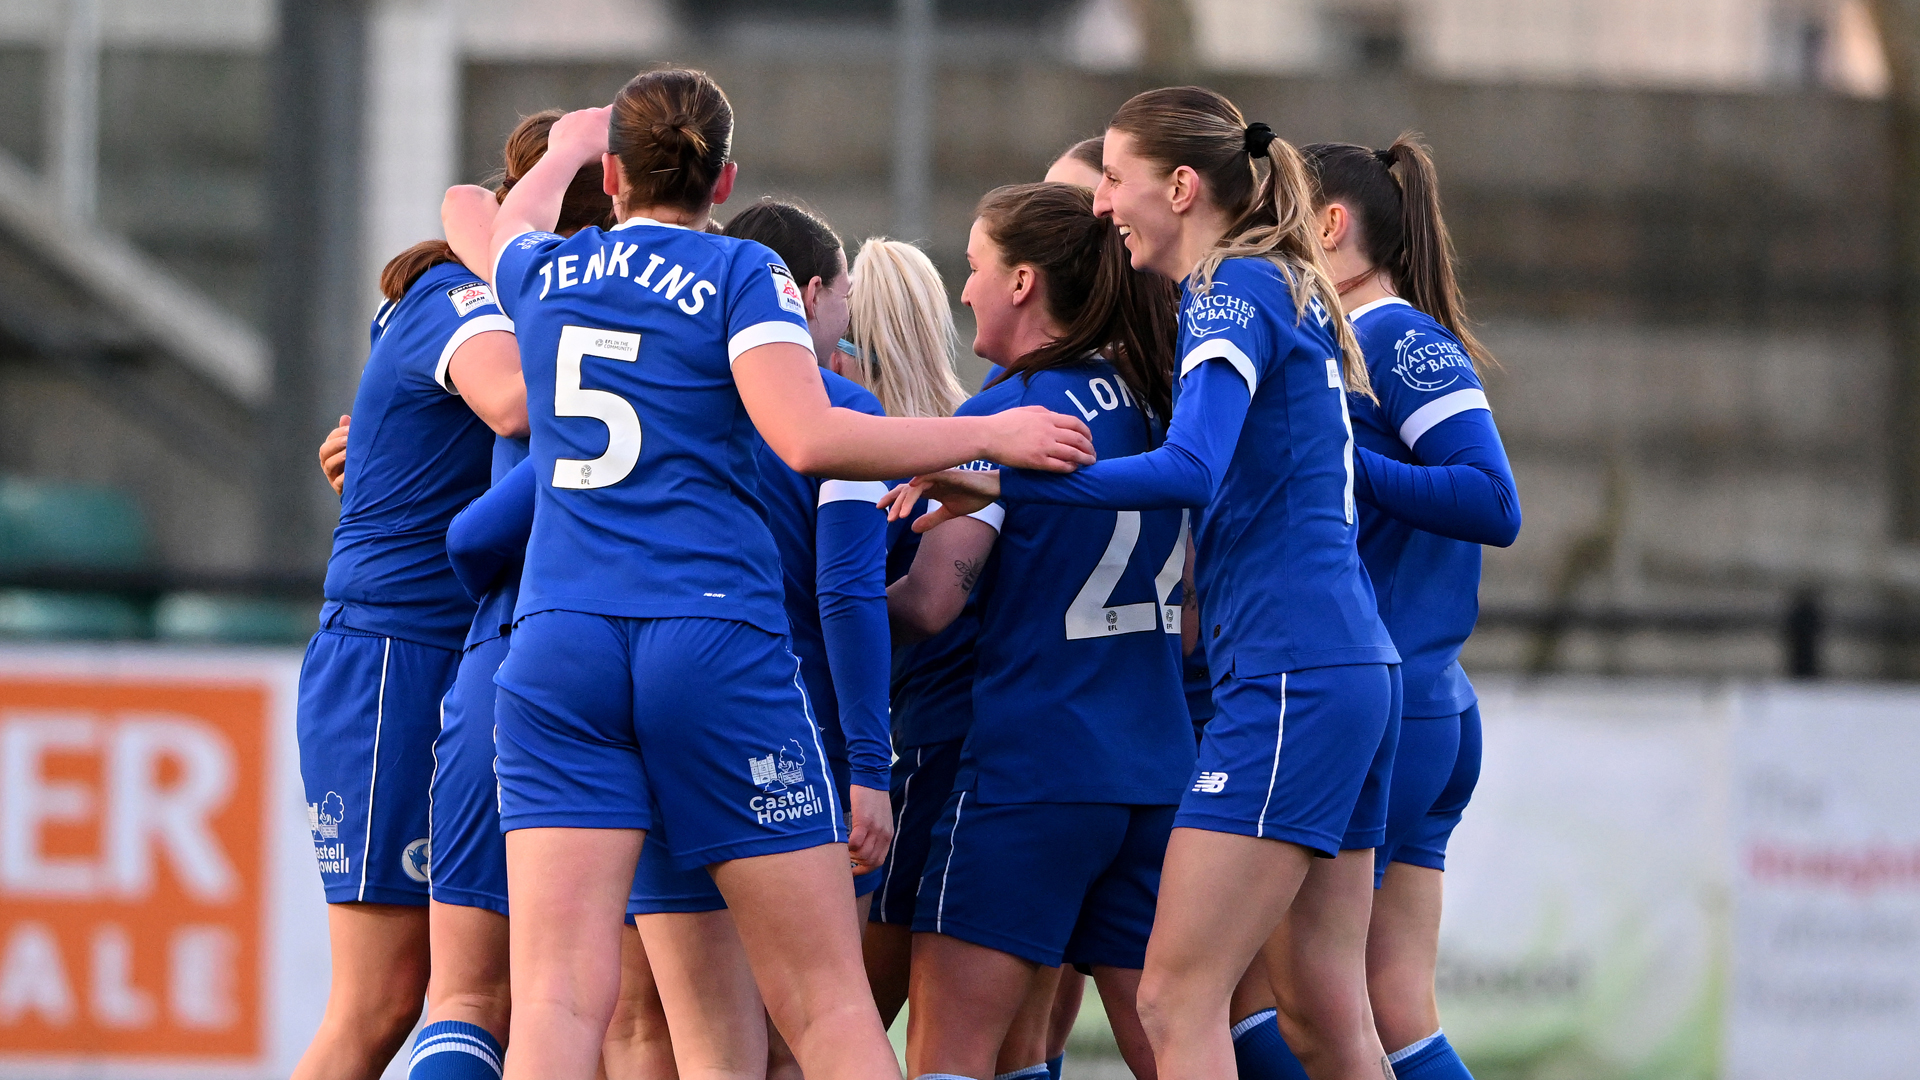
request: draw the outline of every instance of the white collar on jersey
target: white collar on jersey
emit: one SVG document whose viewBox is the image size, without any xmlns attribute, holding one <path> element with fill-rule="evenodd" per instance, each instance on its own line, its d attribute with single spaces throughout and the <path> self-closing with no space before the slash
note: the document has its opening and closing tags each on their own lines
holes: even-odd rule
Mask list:
<svg viewBox="0 0 1920 1080">
<path fill-rule="evenodd" d="M 1361 317 L 1373 311 L 1386 306 L 1397 305 L 1411 306 L 1406 300 L 1397 296 L 1388 296 L 1371 302 L 1349 313 L 1347 317 L 1349 322 L 1355 322 Z"/>
<path fill-rule="evenodd" d="M 640 225 L 650 225 L 688 231 L 692 231 L 685 226 L 672 223 L 661 222 L 653 219 L 641 217 L 631 217 L 615 225 L 610 231 L 618 231 Z"/>
</svg>

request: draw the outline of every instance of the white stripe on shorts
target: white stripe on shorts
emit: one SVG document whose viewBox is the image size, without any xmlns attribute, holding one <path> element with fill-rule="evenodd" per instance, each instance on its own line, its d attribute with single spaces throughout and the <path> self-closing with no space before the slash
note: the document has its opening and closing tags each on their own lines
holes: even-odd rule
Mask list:
<svg viewBox="0 0 1920 1080">
<path fill-rule="evenodd" d="M 1284 727 L 1287 704 L 1287 673 L 1282 673 L 1280 691 L 1280 709 L 1268 791 L 1257 826 L 1256 836 L 1264 838 L 1264 825 L 1277 779 L 1278 760 L 1284 740 Z"/>
<path fill-rule="evenodd" d="M 377 763 L 384 707 L 384 695 L 387 679 L 392 641 L 390 637 L 384 639 L 382 667 L 376 707 L 376 726 L 369 780 L 369 794 L 365 836 L 363 842 L 362 872 L 356 900 L 364 901 L 370 845 L 374 824 L 374 797 L 377 780 Z"/>
<path fill-rule="evenodd" d="M 844 819 L 837 795 L 837 782 L 824 751 L 821 735 L 801 675 L 801 662 L 795 657 L 796 668 L 794 684 L 802 696 L 804 712 L 809 724 L 824 779 L 824 786 L 827 792 L 832 824 L 837 831 Z M 789 646 L 789 655 L 793 656 Z"/>
<path fill-rule="evenodd" d="M 964 807 L 965 792 L 963 791 L 956 805 L 956 821 L 949 835 L 949 853 L 943 870 L 940 894 L 936 911 L 935 933 L 943 932 L 944 900 L 951 868 L 951 863 L 955 847 L 955 839 Z"/>
<path fill-rule="evenodd" d="M 909 774 L 902 787 L 902 797 L 897 820 L 904 822 L 911 795 L 911 786 L 924 762 L 924 747 L 915 747 L 916 757 L 914 768 Z M 889 867 L 879 902 L 880 911 L 884 914 L 887 910 L 887 905 L 891 890 L 897 876 L 895 868 Z M 890 848 L 889 863 L 893 857 L 894 849 Z"/>
</svg>

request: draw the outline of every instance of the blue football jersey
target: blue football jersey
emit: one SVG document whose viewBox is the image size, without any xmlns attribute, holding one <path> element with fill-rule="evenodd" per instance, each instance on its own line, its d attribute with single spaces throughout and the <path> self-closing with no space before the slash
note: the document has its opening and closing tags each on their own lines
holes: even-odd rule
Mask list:
<svg viewBox="0 0 1920 1080">
<path fill-rule="evenodd" d="M 476 609 L 455 578 L 445 551 L 445 533 L 453 515 L 487 487 L 493 434 L 458 395 L 447 376 L 447 366 L 458 347 L 480 332 L 514 330 L 486 285 L 459 263 L 442 263 L 423 272 L 399 301 L 381 304 L 371 328 L 372 347 L 354 401 L 341 511 L 326 574 L 321 622 L 458 650 Z"/>
<path fill-rule="evenodd" d="M 1211 359 L 1230 364 L 1247 383 L 1252 399 L 1240 436 L 1214 499 L 1195 515 L 1196 577 L 1210 675 L 1216 682 L 1228 674 L 1249 677 L 1323 666 L 1398 662 L 1398 655 L 1378 613 L 1373 589 L 1358 554 L 1351 428 L 1331 317 L 1315 299 L 1300 316 L 1282 270 L 1266 259 L 1229 259 L 1220 264 L 1206 293 L 1184 286 L 1180 335 L 1180 376 Z"/>
<path fill-rule="evenodd" d="M 955 788 L 975 791 L 981 802 L 1098 802 L 1140 804 L 1176 804 L 1189 780 L 1195 754 L 1178 661 L 1179 583 L 1185 555 L 1181 510 L 1120 511 L 1009 501 L 996 545 L 979 582 L 980 622 L 973 687 L 974 718 Z M 958 415 L 984 415 L 1035 404 L 1086 420 L 1102 461 L 1140 453 L 1154 445 L 1156 422 L 1103 359 L 1013 378 L 984 390 L 961 407 Z"/>
<path fill-rule="evenodd" d="M 756 444 L 761 496 L 780 555 L 792 645 L 830 760 L 849 762 L 853 782 L 885 791 L 889 778 L 887 683 L 891 658 L 885 602 L 886 514 L 875 504 L 888 488 L 884 483 L 823 480 L 796 473 L 762 441 Z M 877 416 L 886 415 L 879 399 L 854 382 L 822 368 L 830 404 Z M 830 636 L 823 608 L 842 621 Z"/>
<path fill-rule="evenodd" d="M 490 591 L 481 598 L 465 643 L 468 648 L 503 635 L 513 622 L 513 612 L 518 600 L 521 565 L 514 565 L 509 568 Z M 496 436 L 491 461 L 491 484 L 496 485 L 516 466 L 528 457 L 528 439 Z"/>
<path fill-rule="evenodd" d="M 631 218 L 610 231 L 589 227 L 569 238 L 535 231 L 515 238 L 502 250 L 495 273 L 504 309 L 516 318 L 531 422 L 530 454 L 541 482 L 516 618 L 551 609 L 638 618 L 707 617 L 742 621 L 776 634 L 787 632 L 779 558 L 757 491 L 754 429 L 733 382 L 731 364 L 741 354 L 760 345 L 787 341 L 812 351 L 799 291 L 779 257 L 758 243 Z"/>
<path fill-rule="evenodd" d="M 1476 703 L 1475 693 L 1457 658 L 1477 619 L 1482 546 L 1420 530 L 1363 503 L 1360 507 L 1359 549 L 1378 595 L 1380 613 L 1403 659 L 1404 715 L 1414 717 L 1455 715 Z M 1363 348 L 1379 403 L 1351 397 L 1356 440 L 1362 446 L 1400 462 L 1414 462 L 1413 446 L 1432 427 L 1466 410 L 1491 408 L 1468 356 L 1456 339 L 1435 320 L 1396 297 L 1369 304 L 1351 314 L 1355 331 Z"/>
</svg>

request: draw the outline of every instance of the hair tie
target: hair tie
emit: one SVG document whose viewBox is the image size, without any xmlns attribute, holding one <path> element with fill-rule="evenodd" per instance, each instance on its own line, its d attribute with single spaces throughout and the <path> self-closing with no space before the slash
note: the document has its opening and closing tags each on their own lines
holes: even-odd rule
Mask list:
<svg viewBox="0 0 1920 1080">
<path fill-rule="evenodd" d="M 1243 148 L 1252 158 L 1262 158 L 1268 156 L 1270 146 L 1277 136 L 1266 123 L 1256 122 L 1251 124 L 1245 129 Z"/>
<path fill-rule="evenodd" d="M 1389 149 L 1371 151 L 1372 155 L 1384 168 L 1391 169 L 1396 163 L 1396 156 L 1393 150 Z"/>
</svg>

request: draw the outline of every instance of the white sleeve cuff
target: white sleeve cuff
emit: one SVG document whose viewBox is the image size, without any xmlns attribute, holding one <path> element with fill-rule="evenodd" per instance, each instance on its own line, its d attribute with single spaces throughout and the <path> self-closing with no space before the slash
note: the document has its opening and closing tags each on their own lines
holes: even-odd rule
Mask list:
<svg viewBox="0 0 1920 1080">
<path fill-rule="evenodd" d="M 1226 360 L 1241 374 L 1248 386 L 1250 398 L 1257 389 L 1257 370 L 1252 360 L 1233 342 L 1223 339 L 1215 339 L 1202 342 L 1182 359 L 1179 372 L 1181 379 L 1206 360 L 1218 358 Z"/>
<path fill-rule="evenodd" d="M 1469 388 L 1453 392 L 1432 400 L 1413 412 L 1400 427 L 1399 432 L 1403 444 L 1411 449 L 1424 434 L 1445 420 L 1466 411 L 1478 409 L 1491 411 L 1489 402 L 1481 389 Z"/>
<path fill-rule="evenodd" d="M 996 502 L 980 510 L 965 516 L 986 524 L 998 534 L 1002 529 L 1006 513 L 1005 505 Z M 929 511 L 942 505 L 938 500 L 928 499 Z"/>
<path fill-rule="evenodd" d="M 767 344 L 785 342 L 800 345 L 811 355 L 813 351 L 812 340 L 805 326 L 781 320 L 773 320 L 747 327 L 734 335 L 728 342 L 729 364 L 736 362 L 740 356 L 754 348 Z"/>
<path fill-rule="evenodd" d="M 434 375 L 436 382 L 450 393 L 459 396 L 459 392 L 450 378 L 449 365 L 456 351 L 471 338 L 481 333 L 500 331 L 512 334 L 515 328 L 511 319 L 501 314 L 487 314 L 465 321 L 448 339 L 438 360 Z"/>
<path fill-rule="evenodd" d="M 879 481 L 859 482 L 830 479 L 822 482 L 817 505 L 824 506 L 831 502 L 850 501 L 862 501 L 874 506 L 889 490 L 888 484 Z"/>
</svg>

